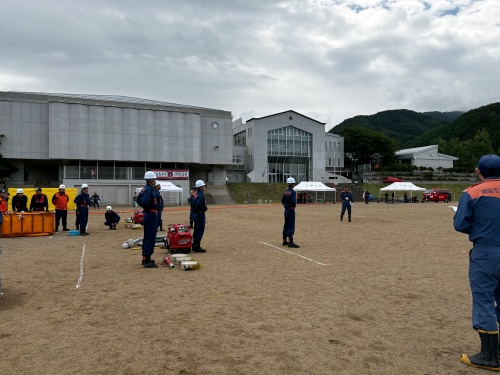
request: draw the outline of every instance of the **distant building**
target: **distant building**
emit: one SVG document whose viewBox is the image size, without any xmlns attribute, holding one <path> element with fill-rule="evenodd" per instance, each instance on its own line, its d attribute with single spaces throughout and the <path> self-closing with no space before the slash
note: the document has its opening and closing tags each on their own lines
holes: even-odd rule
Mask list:
<svg viewBox="0 0 500 375">
<path fill-rule="evenodd" d="M 232 113 L 227 111 L 123 96 L 37 93 L 0 91 L 0 133 L 6 136 L 1 142 L 0 154 L 20 170 L 9 176 L 6 182 L 9 187 L 20 186 L 34 186 L 57 187 L 62 182 L 68 187 L 78 187 L 83 183 L 89 183 L 91 192 L 96 191 L 106 199 L 106 204 L 131 204 L 133 191 L 144 184 L 144 172 L 151 169 L 158 171 L 159 178 L 172 181 L 183 188 L 186 196 L 196 180 L 201 179 L 210 184 L 225 184 L 226 168 L 233 162 L 231 158 L 233 150 Z"/>
<path fill-rule="evenodd" d="M 453 162 L 459 158 L 439 153 L 438 150 L 438 144 L 429 146 L 407 149 L 400 150 L 395 153 L 396 158 L 400 164 L 404 164 L 413 165 L 419 167 L 426 167 L 436 169 L 440 168 L 445 169 L 453 168 Z"/>
<path fill-rule="evenodd" d="M 294 111 L 291 110 L 259 118 L 253 118 L 244 123 L 239 119 L 233 121 L 233 165 L 228 167 L 227 173 L 230 181 L 241 182 L 286 182 L 287 177 L 293 177 L 298 181 L 309 181 L 328 182 L 326 174 L 327 170 L 340 172 L 344 165 L 344 138 L 336 134 L 325 133 L 325 123 L 317 121 Z"/>
</svg>

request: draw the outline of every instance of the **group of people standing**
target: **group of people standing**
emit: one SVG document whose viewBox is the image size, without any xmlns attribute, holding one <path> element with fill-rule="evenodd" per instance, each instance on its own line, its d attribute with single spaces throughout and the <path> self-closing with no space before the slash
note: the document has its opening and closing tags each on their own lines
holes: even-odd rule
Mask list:
<svg viewBox="0 0 500 375">
<path fill-rule="evenodd" d="M 144 230 L 144 234 L 142 248 L 142 264 L 144 268 L 157 268 L 158 266 L 151 257 L 153 255 L 158 228 L 163 231 L 161 214 L 164 207 L 163 199 L 160 193 L 161 185 L 156 182 L 156 174 L 151 171 L 147 171 L 144 177 L 146 184 L 133 201 L 143 208 L 144 212 L 143 226 Z M 196 182 L 190 198 L 191 209 L 190 210 L 190 222 L 191 228 L 194 223 L 193 241 L 192 250 L 195 252 L 207 252 L 201 246 L 201 241 L 204 233 L 205 225 L 205 211 L 207 211 L 207 207 L 204 195 L 205 184 L 201 179 Z"/>
</svg>

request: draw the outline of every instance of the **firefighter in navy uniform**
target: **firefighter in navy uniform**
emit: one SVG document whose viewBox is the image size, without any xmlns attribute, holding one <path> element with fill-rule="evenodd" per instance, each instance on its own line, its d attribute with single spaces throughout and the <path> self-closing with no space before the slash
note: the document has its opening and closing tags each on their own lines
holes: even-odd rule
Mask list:
<svg viewBox="0 0 500 375">
<path fill-rule="evenodd" d="M 105 219 L 106 220 L 104 224 L 105 225 L 110 227 L 110 230 L 116 230 L 116 226 L 120 221 L 120 216 L 114 211 L 113 211 L 111 206 L 107 206 L 106 208 Z"/>
<path fill-rule="evenodd" d="M 192 230 L 194 226 L 194 205 L 195 201 L 193 197 L 196 196 L 196 187 L 192 186 L 190 190 L 190 197 L 186 199 L 189 202 L 190 206 L 189 225 Z"/>
<path fill-rule="evenodd" d="M 347 208 L 348 216 L 348 221 L 351 222 L 351 205 L 354 203 L 353 198 L 352 192 L 350 191 L 350 187 L 347 185 L 342 191 L 340 195 L 340 199 L 342 202 L 342 207 L 340 219 L 342 222 L 345 212 Z"/>
<path fill-rule="evenodd" d="M 155 186 L 155 191 L 158 208 L 157 219 L 157 228 L 159 228 L 159 231 L 164 231 L 163 227 L 162 226 L 163 221 L 162 218 L 162 214 L 164 207 L 164 200 L 162 196 L 160 191 L 161 189 L 161 185 L 162 184 L 158 183 Z"/>
<path fill-rule="evenodd" d="M 88 214 L 90 203 L 90 198 L 88 192 L 88 184 L 84 183 L 81 187 L 81 191 L 79 195 L 77 195 L 73 202 L 76 204 L 76 211 L 79 218 L 79 227 L 81 236 L 90 235 L 86 230 L 88 221 Z"/>
<path fill-rule="evenodd" d="M 156 174 L 151 171 L 147 171 L 144 176 L 146 184 L 142 189 L 138 197 L 137 202 L 144 210 L 144 217 L 143 221 L 144 233 L 142 248 L 142 264 L 144 268 L 158 268 L 158 265 L 150 258 L 154 252 L 154 247 L 156 242 L 156 238 L 158 226 L 157 218 L 158 208 L 156 197 L 155 184 L 156 186 Z"/>
<path fill-rule="evenodd" d="M 293 238 L 295 230 L 295 210 L 297 203 L 296 192 L 292 189 L 295 185 L 296 181 L 292 176 L 287 179 L 288 188 L 283 194 L 281 202 L 283 205 L 285 210 L 284 213 L 284 225 L 282 234 L 283 236 L 283 245 L 293 248 L 299 248 L 299 245 L 295 244 Z"/>
<path fill-rule="evenodd" d="M 473 246 L 469 254 L 469 280 L 472 296 L 472 327 L 478 332 L 481 343 L 481 352 L 474 355 L 462 354 L 460 360 L 467 365 L 500 372 L 498 325 L 500 321 L 500 214 L 500 157 L 496 155 L 485 155 L 479 159 L 476 172 L 482 182 L 472 186 L 463 192 L 459 199 L 458 206 L 454 219 L 454 227 L 457 231 L 468 234 Z"/>
<path fill-rule="evenodd" d="M 41 188 L 37 188 L 36 192 L 32 197 L 31 199 L 29 211 L 33 211 L 37 212 L 44 211 L 49 211 L 48 204 L 48 199 L 46 195 L 42 193 L 42 189 Z"/>
<path fill-rule="evenodd" d="M 207 211 L 207 207 L 204 195 L 204 191 L 206 187 L 204 182 L 201 180 L 197 180 L 195 184 L 197 191 L 192 197 L 192 201 L 191 202 L 193 209 L 194 228 L 193 235 L 193 243 L 192 250 L 195 252 L 205 253 L 207 251 L 201 247 L 201 243 L 203 236 L 205 228 L 205 224 L 206 220 L 205 213 Z"/>
</svg>

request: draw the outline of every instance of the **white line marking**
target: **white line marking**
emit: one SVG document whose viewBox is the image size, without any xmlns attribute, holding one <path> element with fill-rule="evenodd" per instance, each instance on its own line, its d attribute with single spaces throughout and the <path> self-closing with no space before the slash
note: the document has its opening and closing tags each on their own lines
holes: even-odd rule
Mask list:
<svg viewBox="0 0 500 375">
<path fill-rule="evenodd" d="M 312 259 L 306 257 L 288 250 L 283 249 L 274 245 L 262 242 L 259 241 L 259 243 L 266 245 L 293 255 L 295 255 L 302 258 L 320 265 L 325 266 L 329 266 L 332 264 L 330 263 L 322 263 Z"/>
<path fill-rule="evenodd" d="M 83 276 L 83 260 L 84 260 L 86 244 L 83 245 L 83 246 L 81 258 L 80 263 L 80 273 L 76 286 L 76 288 L 78 288 L 80 287 Z"/>
</svg>

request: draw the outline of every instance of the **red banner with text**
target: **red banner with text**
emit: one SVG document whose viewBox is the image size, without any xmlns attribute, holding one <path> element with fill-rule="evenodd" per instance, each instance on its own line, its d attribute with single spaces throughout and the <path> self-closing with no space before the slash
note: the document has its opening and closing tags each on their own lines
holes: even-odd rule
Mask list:
<svg viewBox="0 0 500 375">
<path fill-rule="evenodd" d="M 188 180 L 189 178 L 189 170 L 166 169 L 152 169 L 152 170 L 156 175 L 158 180 Z"/>
</svg>

